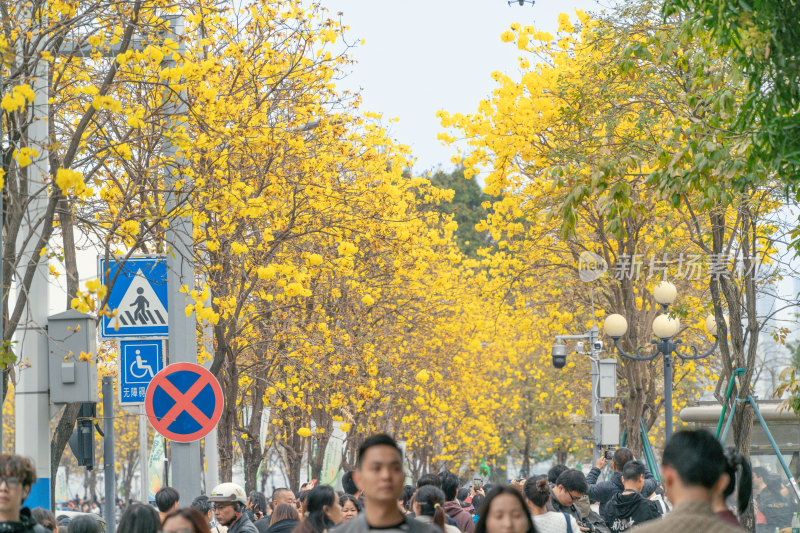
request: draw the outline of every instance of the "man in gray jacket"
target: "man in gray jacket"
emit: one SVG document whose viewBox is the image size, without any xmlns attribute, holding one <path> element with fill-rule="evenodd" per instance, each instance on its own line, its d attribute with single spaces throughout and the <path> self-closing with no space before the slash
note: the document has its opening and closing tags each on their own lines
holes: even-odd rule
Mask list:
<svg viewBox="0 0 800 533">
<path fill-rule="evenodd" d="M 353 474 L 353 479 L 359 489 L 363 491 L 364 501 L 364 511 L 354 518 L 333 529 L 334 533 L 442 533 L 439 529 L 433 526 L 408 517 L 400 512 L 397 502 L 402 493 L 405 479 L 402 462 L 402 452 L 394 440 L 389 435 L 379 434 L 367 438 L 359 449 L 356 470 Z"/>
</svg>

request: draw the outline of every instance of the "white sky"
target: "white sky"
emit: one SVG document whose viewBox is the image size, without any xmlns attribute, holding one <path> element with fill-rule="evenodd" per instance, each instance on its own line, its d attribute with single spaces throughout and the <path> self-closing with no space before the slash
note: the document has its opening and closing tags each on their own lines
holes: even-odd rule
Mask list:
<svg viewBox="0 0 800 533">
<path fill-rule="evenodd" d="M 399 117 L 399 122 L 392 123 L 389 132 L 397 141 L 411 146 L 417 161 L 413 170 L 420 172 L 441 166 L 445 171 L 453 167 L 450 160 L 456 148 L 444 146 L 436 137 L 441 130 L 436 114 L 438 110 L 467 113 L 475 111 L 480 100 L 491 95 L 494 83 L 489 74 L 498 70 L 513 76 L 518 70 L 519 51 L 514 43 L 503 43 L 499 37 L 514 21 L 555 33 L 558 13 L 567 12 L 574 21 L 576 8 L 596 12 L 601 9 L 596 0 L 537 0 L 532 7 L 529 0 L 523 6 L 503 0 L 322 0 L 332 16 L 343 11 L 342 21 L 351 28 L 346 35 L 351 42 L 364 38 L 366 42 L 352 50 L 357 63 L 348 77 L 338 85 L 349 90 L 362 90 L 363 110 L 383 113 L 385 119 Z"/>
</svg>

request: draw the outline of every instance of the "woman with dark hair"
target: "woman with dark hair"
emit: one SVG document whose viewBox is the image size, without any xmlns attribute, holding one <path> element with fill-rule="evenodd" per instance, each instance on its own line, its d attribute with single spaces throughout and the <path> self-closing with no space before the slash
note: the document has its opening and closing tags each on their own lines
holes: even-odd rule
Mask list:
<svg viewBox="0 0 800 533">
<path fill-rule="evenodd" d="M 266 531 L 269 533 L 290 533 L 297 527 L 300 522 L 299 514 L 295 506 L 291 504 L 282 504 L 275 508 L 270 520 L 270 528 Z"/>
<path fill-rule="evenodd" d="M 415 519 L 425 523 L 432 524 L 439 528 L 443 533 L 459 533 L 459 528 L 446 523 L 444 506 L 445 502 L 445 496 L 442 490 L 432 485 L 426 485 L 417 490 L 413 498 L 413 511 L 415 514 Z"/>
<path fill-rule="evenodd" d="M 476 526 L 475 533 L 535 533 L 536 531 L 524 500 L 517 490 L 509 486 L 497 486 L 489 492 L 479 513 L 480 517 Z"/>
<path fill-rule="evenodd" d="M 161 529 L 161 533 L 186 533 L 190 531 L 193 533 L 211 533 L 206 519 L 201 512 L 192 507 L 184 507 L 186 508 L 177 509 L 169 512 L 164 518 Z"/>
<path fill-rule="evenodd" d="M 301 521 L 303 521 L 307 515 L 306 510 L 306 501 L 310 492 L 311 491 L 302 491 L 297 493 L 295 501 L 296 507 L 298 511 Z"/>
<path fill-rule="evenodd" d="M 270 524 L 270 519 L 268 515 L 268 507 L 267 500 L 264 494 L 258 491 L 251 491 L 248 496 L 247 513 L 249 517 L 255 526 L 259 533 L 265 533 Z"/>
<path fill-rule="evenodd" d="M 474 516 L 473 515 L 473 519 L 476 523 L 479 517 L 479 512 L 485 499 L 485 495 L 482 493 L 478 493 L 473 496 L 471 501 L 473 508 L 472 512 Z"/>
<path fill-rule="evenodd" d="M 99 524 L 93 516 L 85 515 L 81 515 L 72 519 L 68 527 L 68 533 L 101 533 Z"/>
<path fill-rule="evenodd" d="M 342 521 L 345 522 L 356 517 L 361 510 L 361 506 L 357 499 L 353 495 L 345 493 L 340 498 L 340 504 L 342 508 Z"/>
<path fill-rule="evenodd" d="M 406 515 L 412 513 L 411 505 L 411 501 L 415 493 L 415 489 L 410 485 L 405 485 L 403 488 L 403 492 L 398 502 L 398 506 L 402 514 Z"/>
<path fill-rule="evenodd" d="M 550 533 L 566 533 L 570 531 L 576 533 L 580 532 L 576 519 L 568 513 L 547 511 L 547 503 L 551 495 L 551 490 L 546 474 L 527 479 L 524 485 L 523 490 L 532 519 L 537 530 Z"/>
<path fill-rule="evenodd" d="M 714 494 L 712 502 L 712 508 L 722 521 L 734 526 L 743 527 L 737 517 L 747 510 L 751 502 L 753 480 L 751 468 L 749 461 L 737 452 L 734 447 L 728 447 L 725 451 L 726 469 L 729 479 L 727 486 L 720 492 Z M 727 507 L 726 501 L 732 495 L 738 481 L 739 489 L 737 495 L 737 502 L 736 513 Z"/>
<path fill-rule="evenodd" d="M 132 503 L 126 508 L 121 517 L 117 529 L 117 533 L 156 533 L 161 529 L 161 525 L 158 513 L 152 506 L 141 503 Z"/>
<path fill-rule="evenodd" d="M 714 494 L 723 492 L 729 483 L 728 461 L 721 445 L 709 432 L 702 430 L 696 431 L 682 431 L 675 433 L 665 447 L 662 459 L 662 470 L 666 494 L 674 509 L 663 518 L 647 522 L 637 528 L 636 533 L 702 532 L 707 533 L 741 533 L 741 529 L 724 522 L 713 512 L 712 505 Z"/>
<path fill-rule="evenodd" d="M 330 486 L 322 485 L 315 487 L 309 491 L 304 504 L 305 505 L 306 517 L 294 530 L 295 533 L 324 533 L 342 521 L 342 509 L 335 492 Z"/>
</svg>

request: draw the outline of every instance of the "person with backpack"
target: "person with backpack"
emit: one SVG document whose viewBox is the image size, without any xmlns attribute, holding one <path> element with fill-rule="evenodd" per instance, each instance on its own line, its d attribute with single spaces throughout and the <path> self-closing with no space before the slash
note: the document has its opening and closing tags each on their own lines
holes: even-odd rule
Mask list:
<svg viewBox="0 0 800 533">
<path fill-rule="evenodd" d="M 588 487 L 586 479 L 582 472 L 574 469 L 568 469 L 560 474 L 557 479 L 555 484 L 551 489 L 551 496 L 547 503 L 547 509 L 550 511 L 567 513 L 573 516 L 581 528 L 581 531 L 589 529 L 580 526 L 582 515 L 576 504 L 588 491 Z"/>
<path fill-rule="evenodd" d="M 523 490 L 527 505 L 537 532 L 542 533 L 580 533 L 576 519 L 568 513 L 564 512 L 547 511 L 547 503 L 550 497 L 550 487 L 547 476 L 542 475 L 529 478 L 525 481 Z"/>
<path fill-rule="evenodd" d="M 609 528 L 614 532 L 625 531 L 636 525 L 653 519 L 660 518 L 661 514 L 656 503 L 644 497 L 641 493 L 644 482 L 645 467 L 641 462 L 633 460 L 627 462 L 622 470 L 621 480 L 623 484 L 624 490 L 613 495 L 603 508 L 602 516 Z"/>
</svg>

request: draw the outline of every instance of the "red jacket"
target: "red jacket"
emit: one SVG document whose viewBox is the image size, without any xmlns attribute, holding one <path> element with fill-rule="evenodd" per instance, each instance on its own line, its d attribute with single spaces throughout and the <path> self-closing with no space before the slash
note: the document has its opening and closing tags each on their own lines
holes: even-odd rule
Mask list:
<svg viewBox="0 0 800 533">
<path fill-rule="evenodd" d="M 472 515 L 461 507 L 459 503 L 455 501 L 450 501 L 445 503 L 444 508 L 446 514 L 455 520 L 460 530 L 465 533 L 474 533 L 475 525 L 472 518 Z"/>
</svg>

